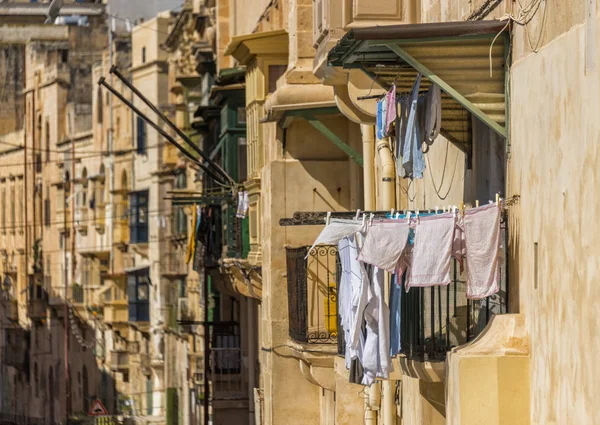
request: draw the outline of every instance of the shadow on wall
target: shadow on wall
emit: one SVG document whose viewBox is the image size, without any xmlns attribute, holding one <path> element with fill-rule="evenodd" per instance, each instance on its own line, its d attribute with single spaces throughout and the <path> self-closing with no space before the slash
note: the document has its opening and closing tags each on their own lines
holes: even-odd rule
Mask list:
<svg viewBox="0 0 600 425">
<path fill-rule="evenodd" d="M 0 309 L 0 425 L 16 425 L 27 424 L 52 425 L 65 422 L 66 402 L 66 386 L 64 354 L 64 298 L 50 298 L 42 288 L 37 286 L 36 297 L 29 297 L 27 313 L 31 320 L 30 326 L 25 324 L 25 318 L 11 316 L 7 307 L 7 301 L 3 299 Z M 90 405 L 99 398 L 112 416 L 117 413 L 118 396 L 108 360 L 109 355 L 103 341 L 97 340 L 95 325 L 93 319 L 86 323 L 83 317 L 93 317 L 92 311 L 72 307 L 68 316 L 69 328 L 69 367 L 71 395 L 70 400 L 71 424 L 88 423 Z"/>
<path fill-rule="evenodd" d="M 353 183 L 351 179 L 351 161 L 345 153 L 303 119 L 297 119 L 285 132 L 278 128 L 278 140 L 282 141 L 285 158 L 298 160 L 298 163 L 287 163 L 285 173 L 287 193 L 297 193 L 296 202 L 288 197 L 288 205 L 295 211 L 334 211 L 342 209 L 351 209 L 351 187 Z M 355 145 L 352 140 L 360 140 L 360 130 L 357 135 L 349 135 L 348 123 L 345 118 L 321 116 L 320 120 L 346 144 Z M 359 180 L 362 176 L 362 170 L 356 174 Z M 361 181 L 356 181 L 356 187 L 362 186 Z"/>
</svg>

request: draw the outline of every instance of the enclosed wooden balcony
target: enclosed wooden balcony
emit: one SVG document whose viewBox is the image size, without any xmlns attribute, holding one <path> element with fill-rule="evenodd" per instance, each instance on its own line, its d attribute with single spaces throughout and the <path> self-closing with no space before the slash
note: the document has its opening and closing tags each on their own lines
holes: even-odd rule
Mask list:
<svg viewBox="0 0 600 425">
<path fill-rule="evenodd" d="M 110 366 L 112 371 L 121 371 L 129 369 L 129 353 L 126 351 L 111 351 L 110 356 Z"/>
<path fill-rule="evenodd" d="M 38 321 L 46 318 L 47 314 L 48 300 L 48 295 L 45 289 L 38 285 L 34 285 L 30 288 L 29 295 L 29 299 L 27 304 L 28 310 L 28 315 L 31 320 Z"/>
</svg>

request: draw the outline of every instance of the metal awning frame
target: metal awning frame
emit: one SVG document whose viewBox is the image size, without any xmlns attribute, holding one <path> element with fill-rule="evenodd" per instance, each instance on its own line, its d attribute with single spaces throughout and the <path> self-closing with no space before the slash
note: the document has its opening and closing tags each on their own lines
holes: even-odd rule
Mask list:
<svg viewBox="0 0 600 425">
<path fill-rule="evenodd" d="M 341 113 L 337 107 L 324 107 L 322 108 L 301 109 L 285 111 L 280 121 L 280 125 L 284 130 L 287 129 L 295 118 L 302 118 L 308 122 L 311 126 L 317 130 L 324 136 L 353 160 L 360 166 L 363 167 L 364 163 L 362 155 L 346 143 L 322 122 L 316 116 L 338 114 Z"/>
<path fill-rule="evenodd" d="M 510 34 L 506 31 L 507 25 L 499 32 L 495 33 L 473 34 L 416 38 L 407 37 L 402 39 L 381 37 L 372 40 L 363 34 L 349 44 L 349 40 L 346 40 L 346 52 L 342 53 L 338 50 L 332 66 L 337 66 L 341 64 L 344 69 L 360 69 L 386 89 L 391 88 L 377 79 L 377 75 L 367 69 L 367 62 L 376 67 L 384 69 L 388 66 L 400 67 L 404 65 L 421 73 L 430 81 L 439 85 L 442 90 L 454 100 L 504 138 L 508 140 L 507 124 L 503 126 L 494 120 L 429 68 L 409 54 L 403 47 L 407 45 L 434 43 L 455 43 L 460 40 L 472 41 L 477 40 L 489 40 L 491 46 L 500 39 L 504 42 L 505 90 L 505 107 L 506 123 L 509 123 L 509 107 L 510 101 L 508 65 L 510 60 Z M 374 50 L 370 52 L 359 52 L 360 49 L 366 47 Z M 432 24 L 421 24 L 432 28 Z M 339 49 L 343 49 L 343 44 Z M 337 46 L 332 51 L 336 51 Z"/>
</svg>

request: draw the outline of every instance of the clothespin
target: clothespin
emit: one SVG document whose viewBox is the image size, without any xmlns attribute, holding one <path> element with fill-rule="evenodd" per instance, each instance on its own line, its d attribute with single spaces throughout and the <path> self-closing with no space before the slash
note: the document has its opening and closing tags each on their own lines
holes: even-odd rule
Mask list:
<svg viewBox="0 0 600 425">
<path fill-rule="evenodd" d="M 394 216 L 395 209 L 393 208 L 392 208 L 390 213 L 390 217 L 393 218 Z"/>
<path fill-rule="evenodd" d="M 436 204 L 435 209 L 435 214 L 438 214 L 439 210 L 438 206 Z"/>
<path fill-rule="evenodd" d="M 460 211 L 462 216 L 464 216 L 464 202 L 461 202 L 460 205 Z"/>
<path fill-rule="evenodd" d="M 479 207 L 480 206 L 479 201 L 480 200 L 476 200 L 476 207 Z"/>
<path fill-rule="evenodd" d="M 370 213 L 369 220 L 369 225 L 372 225 L 373 220 L 374 216 L 374 213 Z"/>
<path fill-rule="evenodd" d="M 407 222 L 410 226 L 411 214 L 412 214 L 411 211 L 406 211 L 406 216 Z"/>
<path fill-rule="evenodd" d="M 357 209 L 356 214 L 354 219 L 357 220 L 358 220 L 358 219 L 360 215 L 361 210 L 359 209 Z"/>
<path fill-rule="evenodd" d="M 420 221 L 420 212 L 418 208 L 416 211 L 416 218 L 418 224 Z"/>
<path fill-rule="evenodd" d="M 400 212 L 396 212 L 396 214 L 395 218 L 398 219 L 399 219 L 400 215 Z"/>
<path fill-rule="evenodd" d="M 362 218 L 362 224 L 364 228 L 366 221 L 366 215 L 364 212 Z"/>
<path fill-rule="evenodd" d="M 326 221 L 326 225 L 329 225 L 330 223 L 331 215 L 331 211 L 328 211 L 327 214 Z"/>
<path fill-rule="evenodd" d="M 498 193 L 496 193 L 496 205 L 499 206 L 500 206 L 500 194 Z"/>
</svg>

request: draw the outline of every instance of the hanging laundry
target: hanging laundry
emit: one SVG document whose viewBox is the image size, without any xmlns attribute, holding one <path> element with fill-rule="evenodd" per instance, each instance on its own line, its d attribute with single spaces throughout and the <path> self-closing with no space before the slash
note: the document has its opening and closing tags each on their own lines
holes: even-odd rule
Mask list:
<svg viewBox="0 0 600 425">
<path fill-rule="evenodd" d="M 481 299 L 493 295 L 499 291 L 500 273 L 500 260 L 499 256 L 500 248 L 500 208 L 495 204 L 490 204 L 485 206 L 465 211 L 464 222 L 465 243 L 466 251 L 466 270 L 467 274 L 466 293 L 468 299 Z"/>
<path fill-rule="evenodd" d="M 419 125 L 417 111 L 419 96 L 419 91 L 422 75 L 419 73 L 412 90 L 409 101 L 409 108 L 406 130 L 406 138 L 404 142 L 402 155 L 403 177 L 414 179 L 419 179 L 423 178 L 423 172 L 425 168 L 425 163 L 421 145 L 422 137 L 419 133 Z"/>
<path fill-rule="evenodd" d="M 427 145 L 431 145 L 439 135 L 441 127 L 442 115 L 442 111 L 441 90 L 438 84 L 432 84 L 425 96 L 426 102 L 426 109 L 424 131 L 424 141 Z"/>
<path fill-rule="evenodd" d="M 371 296 L 370 285 L 370 277 L 365 271 L 364 265 L 357 259 L 358 249 L 355 251 L 351 251 L 351 264 L 353 277 L 351 281 L 352 287 L 351 311 L 352 311 L 350 327 L 350 338 L 347 342 L 352 350 L 354 350 L 364 367 L 363 359 L 363 355 L 365 339 L 364 320 L 365 310 Z M 362 237 L 359 232 L 356 236 L 356 248 L 360 245 Z"/>
<path fill-rule="evenodd" d="M 354 349 L 353 340 L 355 332 L 354 326 L 359 325 L 362 321 L 362 316 L 357 317 L 362 287 L 362 269 L 359 262 L 356 260 L 358 251 L 355 235 L 339 240 L 338 247 L 341 268 L 340 283 L 338 294 L 338 305 L 340 320 L 340 324 L 344 333 L 346 347 L 345 352 L 345 359 L 346 367 L 350 369 L 353 359 L 358 359 L 361 355 L 364 342 L 364 336 L 361 331 L 358 334 L 358 342 Z"/>
<path fill-rule="evenodd" d="M 364 370 L 363 385 L 371 385 L 377 377 L 388 379 L 389 373 L 393 371 L 393 367 L 390 356 L 389 333 L 389 308 L 384 299 L 384 272 L 376 267 L 369 267 L 362 271 L 371 278 L 371 283 L 368 303 L 365 309 L 365 321 L 367 330 L 363 355 L 361 360 Z"/>
<path fill-rule="evenodd" d="M 401 277 L 395 273 L 392 276 L 390 284 L 389 300 L 390 318 L 390 356 L 394 356 L 400 353 L 401 349 L 400 332 L 400 327 L 401 313 L 400 309 L 401 287 Z"/>
<path fill-rule="evenodd" d="M 401 177 L 404 176 L 404 169 L 402 163 L 402 157 L 404 150 L 404 145 L 406 137 L 408 114 L 409 107 L 408 106 L 408 97 L 404 96 L 400 98 L 397 104 L 396 133 L 395 153 L 396 159 L 396 174 Z"/>
<path fill-rule="evenodd" d="M 196 205 L 197 220 L 195 224 L 196 230 L 196 240 L 198 241 L 200 238 L 201 229 L 202 221 L 202 210 L 200 206 Z"/>
<path fill-rule="evenodd" d="M 244 191 L 239 191 L 238 194 L 237 204 L 236 217 L 240 217 L 243 211 L 243 205 Z"/>
<path fill-rule="evenodd" d="M 362 384 L 364 377 L 364 371 L 363 367 L 358 358 L 356 358 L 351 360 L 351 363 L 349 369 L 349 382 L 356 384 Z"/>
<path fill-rule="evenodd" d="M 388 109 L 387 101 L 387 97 L 385 96 L 377 102 L 376 128 L 376 136 L 378 140 L 385 138 L 387 135 L 387 107 Z"/>
<path fill-rule="evenodd" d="M 242 218 L 242 219 L 246 217 L 249 206 L 249 196 L 247 191 L 242 191 L 238 192 L 238 205 L 236 213 L 236 217 L 238 218 Z"/>
<path fill-rule="evenodd" d="M 464 270 L 464 259 L 466 255 L 466 249 L 464 231 L 464 219 L 459 215 L 457 218 L 454 234 L 452 249 L 452 255 L 459 265 L 461 274 Z"/>
<path fill-rule="evenodd" d="M 387 221 L 385 222 L 377 222 L 368 227 L 366 237 L 358 259 L 363 262 L 374 265 L 389 272 L 393 272 L 407 244 L 409 232 L 409 222 Z"/>
<path fill-rule="evenodd" d="M 363 227 L 362 222 L 355 220 L 331 219 L 329 224 L 323 229 L 311 247 L 308 251 L 310 253 L 315 246 L 323 244 L 324 245 L 328 245 L 337 244 L 342 239 L 362 231 Z"/>
<path fill-rule="evenodd" d="M 396 121 L 397 115 L 396 89 L 396 83 L 394 83 L 392 87 L 386 94 L 386 104 L 387 106 L 385 124 L 385 130 L 384 132 L 387 137 L 390 133 L 391 125 Z"/>
<path fill-rule="evenodd" d="M 186 264 L 189 264 L 194 256 L 196 244 L 196 226 L 193 225 L 188 244 L 186 256 Z M 192 219 L 192 223 L 197 223 L 197 209 L 193 207 Z"/>
<path fill-rule="evenodd" d="M 406 291 L 411 287 L 424 287 L 436 285 L 448 285 L 451 280 L 450 276 L 452 247 L 454 239 L 454 231 L 456 219 L 452 213 L 434 216 L 421 218 L 416 226 L 415 233 L 415 238 L 409 277 L 406 284 Z"/>
</svg>

